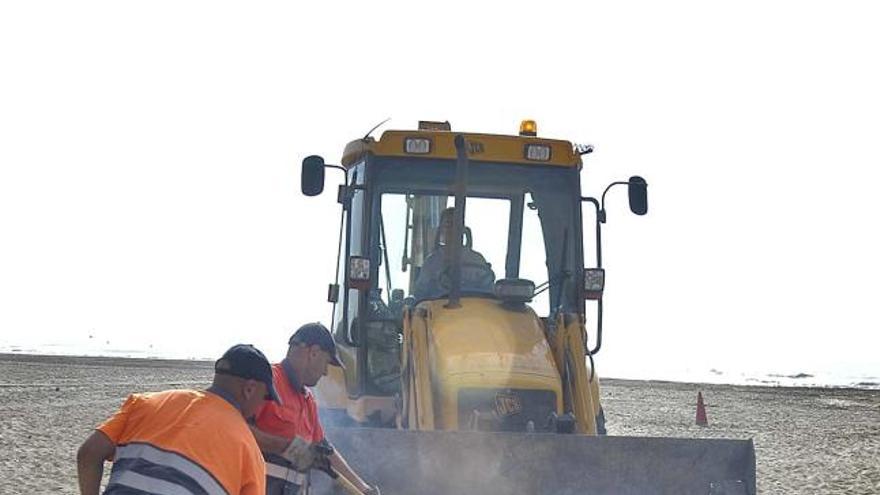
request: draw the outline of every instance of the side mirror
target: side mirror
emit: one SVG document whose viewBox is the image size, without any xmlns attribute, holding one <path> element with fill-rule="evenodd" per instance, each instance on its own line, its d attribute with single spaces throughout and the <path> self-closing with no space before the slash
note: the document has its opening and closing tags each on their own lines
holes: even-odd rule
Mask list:
<svg viewBox="0 0 880 495">
<path fill-rule="evenodd" d="M 584 268 L 584 298 L 587 300 L 600 300 L 602 297 L 604 289 L 605 273 L 603 268 Z"/>
<path fill-rule="evenodd" d="M 304 195 L 309 196 L 315 196 L 321 194 L 324 188 L 325 172 L 325 163 L 323 157 L 316 155 L 312 155 L 305 158 L 302 163 L 301 182 L 301 188 Z"/>
<path fill-rule="evenodd" d="M 647 194 L 647 183 L 641 176 L 631 176 L 628 182 L 628 191 L 630 210 L 637 215 L 645 215 L 648 209 Z"/>
</svg>

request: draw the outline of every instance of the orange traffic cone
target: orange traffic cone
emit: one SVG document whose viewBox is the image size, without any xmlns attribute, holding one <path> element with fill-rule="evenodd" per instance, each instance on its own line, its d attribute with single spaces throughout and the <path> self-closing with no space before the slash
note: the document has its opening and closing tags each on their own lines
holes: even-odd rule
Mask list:
<svg viewBox="0 0 880 495">
<path fill-rule="evenodd" d="M 700 426 L 708 426 L 708 422 L 703 397 L 701 391 L 698 391 L 697 403 L 696 418 L 696 424 Z"/>
</svg>

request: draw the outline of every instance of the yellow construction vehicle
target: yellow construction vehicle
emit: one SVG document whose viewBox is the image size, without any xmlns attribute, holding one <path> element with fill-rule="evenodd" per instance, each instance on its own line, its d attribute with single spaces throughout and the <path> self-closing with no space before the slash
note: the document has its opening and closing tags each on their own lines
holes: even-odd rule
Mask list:
<svg viewBox="0 0 880 495">
<path fill-rule="evenodd" d="M 416 130 L 386 130 L 378 140 L 368 136 L 347 144 L 340 165 L 330 165 L 314 154 L 303 160 L 302 191 L 310 197 L 323 192 L 327 168 L 338 169 L 344 176 L 337 197 L 342 206 L 336 281 L 330 285 L 328 299 L 334 304 L 331 327 L 346 370 L 334 369 L 316 387 L 324 424 L 333 443 L 388 493 L 706 493 L 755 493 L 754 451 L 751 441 L 605 438 L 604 417 L 593 358 L 601 347 L 604 273 L 601 262 L 601 225 L 606 222 L 605 196 L 613 186 L 627 185 L 631 212 L 643 216 L 647 211 L 647 183 L 637 176 L 609 185 L 598 199 L 581 196 L 582 157 L 594 148 L 538 136 L 535 121 L 523 121 L 518 136 L 452 132 L 449 122 L 420 122 Z M 584 245 L 585 227 L 594 224 L 592 245 Z M 585 258 L 595 259 L 595 266 L 585 269 Z"/>
</svg>

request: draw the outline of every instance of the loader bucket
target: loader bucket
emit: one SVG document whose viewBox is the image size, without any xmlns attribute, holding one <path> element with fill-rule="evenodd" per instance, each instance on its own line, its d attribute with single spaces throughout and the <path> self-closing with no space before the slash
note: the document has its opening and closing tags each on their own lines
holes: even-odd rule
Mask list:
<svg viewBox="0 0 880 495">
<path fill-rule="evenodd" d="M 644 495 L 648 494 L 705 495 L 754 495 L 756 491 L 754 446 L 752 440 L 688 439 L 569 435 L 538 433 L 518 433 L 413 431 L 361 428 L 327 428 L 326 436 L 367 482 L 377 484 L 384 495 L 523 494 L 543 494 Z M 323 473 L 312 473 L 312 494 L 347 493 Z"/>
</svg>

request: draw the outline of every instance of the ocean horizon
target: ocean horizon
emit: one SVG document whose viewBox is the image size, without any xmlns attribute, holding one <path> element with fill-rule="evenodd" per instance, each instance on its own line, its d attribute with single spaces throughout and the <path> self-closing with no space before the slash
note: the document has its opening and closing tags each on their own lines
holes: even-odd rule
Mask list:
<svg viewBox="0 0 880 495">
<path fill-rule="evenodd" d="M 796 371 L 762 370 L 735 370 L 731 369 L 687 367 L 662 369 L 652 368 L 650 372 L 629 369 L 625 367 L 603 368 L 601 364 L 596 367 L 602 378 L 613 379 L 737 385 L 743 386 L 834 388 L 854 388 L 880 391 L 880 373 L 848 369 L 815 370 L 805 369 Z M 21 345 L 0 342 L 0 354 L 122 358 L 172 360 L 209 361 L 216 359 L 212 352 L 198 353 L 191 350 L 153 347 L 123 346 L 116 347 L 105 343 L 94 343 L 85 345 L 57 344 Z"/>
</svg>

